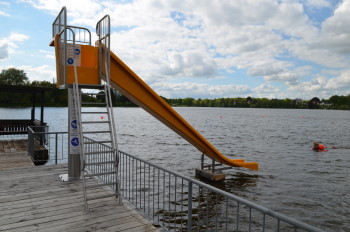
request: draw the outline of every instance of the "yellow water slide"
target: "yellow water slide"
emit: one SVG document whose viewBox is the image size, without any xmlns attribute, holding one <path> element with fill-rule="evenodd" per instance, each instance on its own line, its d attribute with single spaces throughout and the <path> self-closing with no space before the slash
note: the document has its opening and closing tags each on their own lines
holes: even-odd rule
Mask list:
<svg viewBox="0 0 350 232">
<path fill-rule="evenodd" d="M 231 159 L 223 155 L 184 119 L 154 91 L 135 73 L 120 59 L 111 51 L 110 60 L 110 82 L 111 86 L 119 91 L 136 104 L 141 107 L 174 131 L 193 145 L 200 151 L 207 156 L 227 165 L 235 167 L 242 167 L 254 170 L 258 170 L 258 163 L 254 162 L 246 162 L 241 159 Z M 74 49 L 78 49 L 80 53 L 76 55 L 76 59 L 79 63 L 76 68 L 78 74 L 79 84 L 98 84 L 98 47 L 86 45 L 77 45 Z M 60 66 L 59 62 L 60 58 L 58 36 L 57 34 L 50 45 L 55 46 L 56 58 L 56 66 L 57 76 L 60 76 Z M 66 83 L 71 84 L 75 82 L 73 65 L 68 65 L 67 70 L 67 78 Z"/>
<path fill-rule="evenodd" d="M 113 53 L 111 51 L 111 59 L 110 82 L 111 86 L 119 91 L 136 104 L 141 107 L 174 131 L 189 142 L 205 155 L 229 166 L 242 167 L 254 170 L 258 170 L 258 163 L 254 162 L 245 162 L 241 159 L 231 159 L 223 155 L 182 117 L 168 104 L 152 89 L 135 73 L 120 59 Z"/>
</svg>

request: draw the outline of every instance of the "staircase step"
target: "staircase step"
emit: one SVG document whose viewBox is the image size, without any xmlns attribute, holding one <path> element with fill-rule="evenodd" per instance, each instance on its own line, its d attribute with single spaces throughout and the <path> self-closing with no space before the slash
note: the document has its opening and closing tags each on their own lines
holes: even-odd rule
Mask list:
<svg viewBox="0 0 350 232">
<path fill-rule="evenodd" d="M 108 103 L 100 102 L 81 102 L 82 106 L 83 104 L 86 105 L 105 105 Z"/>
<path fill-rule="evenodd" d="M 84 84 L 80 84 L 77 86 L 81 89 L 104 89 L 104 85 L 94 85 Z"/>
<path fill-rule="evenodd" d="M 117 193 L 113 193 L 111 194 L 101 195 L 99 196 L 89 197 L 88 196 L 87 201 L 99 199 L 111 197 L 117 197 L 118 195 Z"/>
<path fill-rule="evenodd" d="M 104 172 L 98 173 L 86 174 L 83 176 L 87 177 L 100 176 L 112 174 L 116 174 L 116 172 L 115 171 L 111 171 L 109 172 Z"/>
<path fill-rule="evenodd" d="M 105 94 L 103 93 L 79 93 L 82 95 L 88 96 L 92 95 L 97 96 L 105 96 Z"/>
<path fill-rule="evenodd" d="M 108 114 L 108 112 L 81 112 L 81 114 Z"/>
<path fill-rule="evenodd" d="M 111 133 L 111 131 L 86 131 L 84 132 L 83 130 L 83 134 L 88 134 L 101 133 Z"/>
<path fill-rule="evenodd" d="M 97 165 L 104 164 L 113 164 L 116 162 L 114 161 L 104 161 L 106 162 L 101 162 L 87 163 L 84 165 L 87 166 Z"/>
<path fill-rule="evenodd" d="M 104 183 L 91 185 L 87 185 L 86 188 L 87 189 L 96 188 L 106 186 L 112 185 L 116 185 L 118 183 L 116 182 L 111 182 L 107 183 Z"/>
<path fill-rule="evenodd" d="M 105 140 L 103 141 L 102 139 L 101 141 L 89 142 L 84 142 L 84 144 L 95 144 L 108 143 L 112 143 L 112 141 L 110 140 Z"/>
<path fill-rule="evenodd" d="M 104 123 L 108 123 L 111 121 L 82 121 L 83 124 L 92 124 L 94 123 L 99 124 Z"/>
<path fill-rule="evenodd" d="M 87 155 L 100 154 L 113 153 L 115 151 L 111 150 L 109 151 L 101 151 L 89 152 L 85 152 L 84 155 Z"/>
</svg>

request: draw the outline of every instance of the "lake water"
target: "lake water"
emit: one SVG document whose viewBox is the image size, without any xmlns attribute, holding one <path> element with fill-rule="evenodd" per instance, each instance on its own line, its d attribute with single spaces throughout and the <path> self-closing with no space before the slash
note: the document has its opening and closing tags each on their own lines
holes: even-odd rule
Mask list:
<svg viewBox="0 0 350 232">
<path fill-rule="evenodd" d="M 350 111 L 271 109 L 213 108 L 199 108 L 180 107 L 174 108 L 214 145 L 219 151 L 233 158 L 242 158 L 248 161 L 258 161 L 260 169 L 256 172 L 240 168 L 231 169 L 224 172 L 229 175 L 224 182 L 214 184 L 215 186 L 266 207 L 328 231 L 350 231 L 350 115 Z M 115 113 L 117 128 L 119 149 L 126 152 L 143 158 L 167 168 L 194 178 L 194 169 L 200 166 L 201 153 L 186 141 L 151 116 L 140 108 L 115 108 Z M 45 108 L 45 121 L 50 125 L 50 131 L 67 131 L 67 108 Z M 0 108 L 0 118 L 24 119 L 29 117 L 31 109 L 8 109 Z M 329 147 L 327 152 L 316 152 L 311 149 L 314 141 L 320 141 Z"/>
</svg>

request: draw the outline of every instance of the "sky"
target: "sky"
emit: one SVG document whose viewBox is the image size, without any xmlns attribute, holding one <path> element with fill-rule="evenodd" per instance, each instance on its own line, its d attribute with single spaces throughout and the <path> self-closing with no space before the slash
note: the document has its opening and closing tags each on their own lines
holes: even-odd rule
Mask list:
<svg viewBox="0 0 350 232">
<path fill-rule="evenodd" d="M 150 0 L 0 0 L 0 70 L 13 67 L 24 70 L 31 81 L 35 80 L 52 82 L 55 78 L 55 59 L 54 48 L 49 46 L 52 36 L 52 23 L 63 6 L 67 7 L 68 25 L 88 27 L 96 40 L 95 29 L 97 21 L 107 14 L 111 16 L 111 50 L 118 56 L 160 95 L 169 98 L 219 98 L 228 97 L 279 98 L 299 98 L 308 100 L 314 97 L 327 99 L 334 95 L 350 95 L 350 0 Z"/>
</svg>

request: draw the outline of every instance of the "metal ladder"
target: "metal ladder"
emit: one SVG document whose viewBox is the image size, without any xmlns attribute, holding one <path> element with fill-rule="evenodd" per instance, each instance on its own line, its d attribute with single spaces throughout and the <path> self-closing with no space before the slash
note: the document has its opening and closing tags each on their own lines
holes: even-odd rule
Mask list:
<svg viewBox="0 0 350 232">
<path fill-rule="evenodd" d="M 88 206 L 88 202 L 94 200 L 113 196 L 118 197 L 119 203 L 121 203 L 120 186 L 118 176 L 118 166 L 119 164 L 117 143 L 113 111 L 110 82 L 110 17 L 107 15 L 96 24 L 96 32 L 98 36 L 98 43 L 99 48 L 98 57 L 99 75 L 101 80 L 105 80 L 105 85 L 79 85 L 77 79 L 74 88 L 74 95 L 76 99 L 77 118 L 79 123 L 79 134 L 81 145 L 82 174 L 85 206 L 87 211 L 89 210 Z M 98 189 L 109 187 L 113 192 L 102 195 L 98 193 Z M 100 102 L 94 103 L 84 100 L 89 96 L 94 96 L 102 100 Z M 82 92 L 83 89 L 92 89 L 103 90 L 98 92 L 86 93 Z M 83 107 L 92 105 L 98 106 L 98 111 Z"/>
<path fill-rule="evenodd" d="M 110 87 L 106 85 L 82 85 L 74 84 L 74 99 L 77 116 L 79 137 L 81 149 L 82 179 L 83 185 L 84 199 L 86 211 L 89 211 L 88 202 L 94 200 L 110 197 L 119 197 L 119 204 L 121 200 L 119 193 L 118 166 L 119 160 L 114 121 Z M 86 101 L 86 98 L 93 96 L 100 99 L 100 102 L 92 102 Z M 81 90 L 87 90 L 92 91 L 101 90 L 98 92 L 84 92 Z M 91 108 L 91 106 L 98 106 L 98 108 Z M 108 189 L 110 193 L 106 193 L 106 187 Z M 105 194 L 101 194 L 101 189 Z"/>
</svg>

